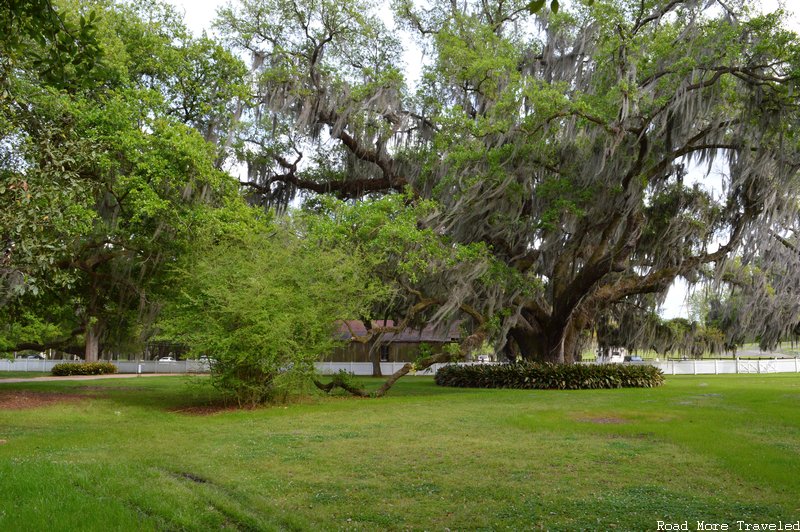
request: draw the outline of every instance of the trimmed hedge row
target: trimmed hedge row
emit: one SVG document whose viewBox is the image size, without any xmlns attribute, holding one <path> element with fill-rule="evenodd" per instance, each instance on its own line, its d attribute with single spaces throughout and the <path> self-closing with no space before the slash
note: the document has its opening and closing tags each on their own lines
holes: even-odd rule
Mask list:
<svg viewBox="0 0 800 532">
<path fill-rule="evenodd" d="M 660 369 L 649 365 L 604 364 L 600 365 L 566 364 L 515 363 L 513 364 L 487 365 L 448 365 L 438 370 L 435 376 L 435 383 L 441 386 L 481 388 L 548 389 L 599 389 L 633 387 L 654 387 L 663 384 L 664 374 Z"/>
<path fill-rule="evenodd" d="M 53 366 L 51 371 L 53 375 L 58 376 L 83 375 L 91 375 L 112 374 L 117 372 L 117 368 L 114 364 L 107 362 L 96 362 L 94 363 L 63 363 Z"/>
</svg>

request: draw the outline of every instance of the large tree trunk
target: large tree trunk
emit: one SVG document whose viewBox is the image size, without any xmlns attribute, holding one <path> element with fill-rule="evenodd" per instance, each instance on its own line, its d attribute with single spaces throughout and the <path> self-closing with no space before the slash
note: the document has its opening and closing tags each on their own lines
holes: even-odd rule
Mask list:
<svg viewBox="0 0 800 532">
<path fill-rule="evenodd" d="M 510 334 L 519 349 L 519 353 L 523 360 L 530 361 L 542 361 L 545 351 L 545 344 L 543 335 L 537 333 L 529 329 L 522 327 L 515 327 L 510 330 Z"/>
<path fill-rule="evenodd" d="M 591 322 L 591 316 L 584 312 L 579 312 L 574 314 L 567 327 L 564 336 L 564 363 L 574 363 L 580 360 L 582 351 L 585 346 L 585 338 L 582 338 L 582 334 L 588 330 L 588 327 Z"/>
<path fill-rule="evenodd" d="M 86 340 L 85 344 L 85 362 L 94 362 L 98 361 L 99 355 L 99 343 L 101 331 L 100 323 L 90 323 L 86 327 L 85 336 Z"/>
<path fill-rule="evenodd" d="M 528 361 L 558 363 L 574 363 L 579 342 L 580 328 L 571 321 L 567 325 L 559 326 L 550 325 L 544 333 L 538 333 L 530 329 L 519 327 L 512 328 L 510 333 L 517 346 L 523 359 Z"/>
<path fill-rule="evenodd" d="M 574 363 L 579 355 L 578 351 L 580 343 L 579 339 L 581 332 L 581 328 L 576 323 L 571 322 L 564 334 L 563 347 L 563 362 L 569 364 Z"/>
<path fill-rule="evenodd" d="M 543 359 L 542 361 L 556 364 L 565 363 L 565 347 L 566 327 L 555 327 L 548 331 L 545 337 L 546 344 L 546 348 Z"/>
</svg>

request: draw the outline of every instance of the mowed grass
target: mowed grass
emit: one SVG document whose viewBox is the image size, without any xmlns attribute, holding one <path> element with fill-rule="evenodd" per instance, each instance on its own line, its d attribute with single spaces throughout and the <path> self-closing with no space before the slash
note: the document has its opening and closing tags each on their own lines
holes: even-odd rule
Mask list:
<svg viewBox="0 0 800 532">
<path fill-rule="evenodd" d="M 53 375 L 49 372 L 38 372 L 16 371 L 0 371 L 0 383 L 2 379 L 19 378 L 27 378 L 29 379 L 46 376 L 50 376 Z"/>
<path fill-rule="evenodd" d="M 795 521 L 800 516 L 800 375 L 670 376 L 663 388 L 585 391 L 465 390 L 436 387 L 430 378 L 404 378 L 385 399 L 313 398 L 303 402 L 246 411 L 224 411 L 210 415 L 189 414 L 185 409 L 215 401 L 215 391 L 179 377 L 77 382 L 2 384 L 0 393 L 8 390 L 64 394 L 64 400 L 32 409 L 0 411 L 0 530 L 207 530 L 454 529 L 654 530 L 658 521 L 764 522 Z"/>
</svg>

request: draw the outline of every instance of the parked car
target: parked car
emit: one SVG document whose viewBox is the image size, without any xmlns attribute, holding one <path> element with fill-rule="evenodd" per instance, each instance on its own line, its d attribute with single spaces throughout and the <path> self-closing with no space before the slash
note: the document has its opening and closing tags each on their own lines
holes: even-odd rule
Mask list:
<svg viewBox="0 0 800 532">
<path fill-rule="evenodd" d="M 597 363 L 606 364 L 611 364 L 622 363 L 628 355 L 626 349 L 621 347 L 617 347 L 604 350 L 599 352 L 596 359 Z"/>
<path fill-rule="evenodd" d="M 174 357 L 170 356 L 163 356 L 165 357 L 160 357 L 158 360 L 158 362 L 174 362 L 176 361 Z"/>
<path fill-rule="evenodd" d="M 46 356 L 42 353 L 37 354 L 21 355 L 16 358 L 20 359 L 44 360 L 45 360 Z"/>
</svg>

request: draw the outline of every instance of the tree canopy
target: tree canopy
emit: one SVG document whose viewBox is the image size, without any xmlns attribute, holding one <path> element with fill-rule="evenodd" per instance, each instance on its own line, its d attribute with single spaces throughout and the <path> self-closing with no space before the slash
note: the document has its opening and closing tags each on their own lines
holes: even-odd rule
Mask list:
<svg viewBox="0 0 800 532">
<path fill-rule="evenodd" d="M 472 275 L 453 267 L 448 283 L 410 286 L 407 309 L 424 300 L 436 300 L 440 317 L 455 319 L 465 304 L 477 310 L 497 344 L 530 359 L 573 361 L 579 336 L 616 305 L 654 305 L 679 275 L 693 283 L 736 256 L 746 262 L 776 243 L 771 234 L 796 219 L 798 152 L 796 82 L 799 50 L 797 36 L 782 26 L 782 13 L 762 14 L 748 3 L 618 0 L 532 12 L 528 2 L 429 2 L 425 7 L 403 0 L 393 4 L 400 27 L 414 34 L 427 57 L 418 86 L 405 82 L 398 28 L 388 28 L 367 4 L 356 1 L 249 0 L 221 11 L 218 25 L 230 45 L 252 56 L 252 100 L 239 154 L 250 164 L 250 192 L 267 204 L 284 204 L 302 190 L 353 199 L 403 192 L 416 201 L 432 201 L 435 208 L 418 222 L 451 246 L 482 246 L 486 260 L 474 262 Z M 488 270 L 502 289 L 490 294 L 481 289 Z"/>
<path fill-rule="evenodd" d="M 360 0 L 244 0 L 221 9 L 216 22 L 222 40 L 190 34 L 172 8 L 153 0 L 124 4 L 78 0 L 10 2 L 0 22 L 0 148 L 0 294 L 0 348 L 84 344 L 87 359 L 96 358 L 102 345 L 122 347 L 155 332 L 150 326 L 162 305 L 175 303 L 171 274 L 212 226 L 226 227 L 205 248 L 238 256 L 242 249 L 225 245 L 225 231 L 240 231 L 243 199 L 283 214 L 296 198 L 305 199 L 298 238 L 318 245 L 321 263 L 350 248 L 367 278 L 380 281 L 379 295 L 351 308 L 362 318 L 393 318 L 398 326 L 460 322 L 465 333 L 462 353 L 490 341 L 509 356 L 570 363 L 594 330 L 622 343 L 647 332 L 656 344 L 721 346 L 737 343 L 744 331 L 770 345 L 800 322 L 800 307 L 793 296 L 798 282 L 798 110 L 795 89 L 800 58 L 797 35 L 784 28 L 782 11 L 764 14 L 751 2 L 622 0 L 571 3 L 512 0 L 393 2 L 394 22 L 389 24 L 373 4 Z M 678 277 L 719 290 L 703 334 L 676 321 L 668 332 L 652 312 Z M 418 81 L 409 82 L 403 52 L 408 35 L 424 53 Z M 247 165 L 247 177 L 239 183 L 230 175 L 238 162 Z M 218 277 L 231 263 L 206 263 Z M 287 259 L 274 268 L 293 268 Z"/>
<path fill-rule="evenodd" d="M 219 206 L 238 198 L 236 182 L 218 168 L 223 148 L 207 141 L 226 138 L 229 108 L 245 67 L 220 45 L 192 37 L 171 9 L 157 4 L 119 5 L 63 3 L 41 22 L 58 21 L 57 27 L 4 37 L 4 47 L 13 51 L 24 45 L 28 53 L 13 53 L 5 57 L 0 140 L 0 235 L 4 248 L 0 284 L 7 349 L 57 346 L 68 351 L 73 339 L 82 336 L 87 360 L 97 360 L 101 343 L 120 346 L 141 332 L 154 308 L 154 297 L 163 265 L 180 254 L 190 239 L 193 219 L 204 209 Z M 92 39 L 92 60 L 82 58 L 85 46 L 66 46 L 54 59 L 47 55 L 53 41 L 70 43 L 73 25 Z M 66 65 L 56 77 L 48 61 Z M 52 328 L 32 327 L 44 317 Z M 15 331 L 37 332 L 22 338 Z"/>
</svg>

